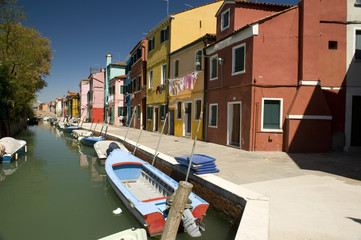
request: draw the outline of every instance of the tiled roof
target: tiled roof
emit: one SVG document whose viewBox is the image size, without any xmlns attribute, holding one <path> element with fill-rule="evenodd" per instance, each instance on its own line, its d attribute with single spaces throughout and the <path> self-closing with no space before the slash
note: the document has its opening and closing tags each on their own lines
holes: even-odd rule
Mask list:
<svg viewBox="0 0 361 240">
<path fill-rule="evenodd" d="M 291 7 L 294 5 L 282 4 L 271 3 L 263 2 L 257 2 L 242 0 L 235 0 L 235 2 L 241 3 L 245 3 L 255 5 L 273 6 L 286 7 Z"/>
<path fill-rule="evenodd" d="M 111 63 L 108 65 L 119 66 L 126 66 L 126 63 L 124 62 L 120 62 L 118 63 Z"/>
</svg>

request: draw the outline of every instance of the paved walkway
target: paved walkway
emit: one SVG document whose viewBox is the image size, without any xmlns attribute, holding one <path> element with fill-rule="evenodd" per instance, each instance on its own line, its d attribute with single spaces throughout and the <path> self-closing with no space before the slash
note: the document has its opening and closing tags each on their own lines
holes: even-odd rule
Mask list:
<svg viewBox="0 0 361 240">
<path fill-rule="evenodd" d="M 334 239 L 361 240 L 361 153 L 290 154 L 279 152 L 249 152 L 230 147 L 198 141 L 196 146 L 195 153 L 210 155 L 216 158 L 217 167 L 220 171 L 217 176 L 233 183 L 264 195 L 270 199 L 270 226 L 269 239 L 273 240 L 286 239 L 321 239 L 330 240 Z M 160 152 L 172 157 L 176 156 L 189 155 L 193 144 L 193 140 L 181 137 L 163 135 L 159 149 Z M 152 149 L 156 148 L 160 134 L 146 131 L 142 131 L 139 143 Z M 108 132 L 121 136 L 125 136 L 128 130 L 124 127 L 109 126 Z M 140 130 L 130 128 L 126 138 L 136 142 L 139 136 Z M 101 125 L 93 125 L 92 129 L 100 131 Z M 84 124 L 83 127 L 89 128 L 91 124 Z"/>
</svg>

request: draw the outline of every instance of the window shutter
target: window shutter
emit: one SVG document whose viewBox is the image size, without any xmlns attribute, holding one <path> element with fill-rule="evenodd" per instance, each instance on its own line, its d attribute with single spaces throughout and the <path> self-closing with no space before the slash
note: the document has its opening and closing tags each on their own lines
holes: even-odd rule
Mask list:
<svg viewBox="0 0 361 240">
<path fill-rule="evenodd" d="M 235 65 L 234 65 L 235 67 L 234 72 L 239 72 L 244 70 L 244 47 L 240 47 L 235 50 Z"/>
<path fill-rule="evenodd" d="M 265 100 L 264 103 L 264 111 L 263 128 L 268 129 L 280 129 L 280 101 L 276 100 Z"/>
</svg>

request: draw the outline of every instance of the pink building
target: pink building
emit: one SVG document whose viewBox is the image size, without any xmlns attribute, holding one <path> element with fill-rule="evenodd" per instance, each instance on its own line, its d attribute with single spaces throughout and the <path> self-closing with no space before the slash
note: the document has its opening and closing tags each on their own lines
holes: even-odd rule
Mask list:
<svg viewBox="0 0 361 240">
<path fill-rule="evenodd" d="M 99 122 L 103 122 L 104 108 L 104 69 L 100 69 L 102 70 L 99 72 L 95 72 L 90 74 L 89 79 L 88 103 L 88 112 L 89 120 L 96 123 Z"/>
<path fill-rule="evenodd" d="M 88 94 L 90 87 L 89 79 L 82 79 L 79 84 L 80 90 L 80 120 L 85 121 L 89 121 L 90 118 L 87 105 L 88 105 Z"/>
<path fill-rule="evenodd" d="M 109 108 L 111 112 L 111 116 L 110 123 L 114 125 L 120 126 L 124 123 L 125 125 L 124 113 L 127 109 L 124 109 L 125 103 L 125 99 L 124 95 L 125 89 L 126 75 L 120 75 L 122 76 L 117 76 L 111 79 L 109 83 L 109 97 L 108 95 Z"/>
</svg>

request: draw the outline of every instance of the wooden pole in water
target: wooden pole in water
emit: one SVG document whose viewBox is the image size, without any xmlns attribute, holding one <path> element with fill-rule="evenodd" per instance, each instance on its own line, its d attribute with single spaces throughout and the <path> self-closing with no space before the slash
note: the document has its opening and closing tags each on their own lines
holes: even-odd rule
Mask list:
<svg viewBox="0 0 361 240">
<path fill-rule="evenodd" d="M 94 121 L 94 119 L 92 119 L 91 121 L 90 132 Z"/>
<path fill-rule="evenodd" d="M 124 143 L 125 141 L 129 131 L 129 129 L 131 125 L 131 123 L 133 119 L 135 112 L 136 108 L 134 108 L 131 118 L 131 120 L 130 120 L 128 128 L 126 134 L 124 138 Z"/>
<path fill-rule="evenodd" d="M 185 181 L 188 181 L 188 179 L 190 171 L 193 158 L 194 151 L 197 139 L 198 131 L 199 133 L 200 124 L 202 120 L 203 115 L 203 111 L 201 111 L 200 115 L 197 129 L 193 145 L 191 153 L 191 155 L 188 168 L 186 177 Z"/>
<path fill-rule="evenodd" d="M 173 203 L 172 204 L 167 218 L 161 238 L 161 240 L 175 240 L 177 235 L 178 229 L 184 209 L 186 205 L 190 193 L 191 193 L 193 185 L 190 183 L 184 181 L 180 181 L 179 184 L 175 194 Z"/>
<path fill-rule="evenodd" d="M 152 165 L 154 165 L 155 160 L 158 154 L 158 150 L 160 143 L 161 138 L 164 130 L 165 124 L 167 120 L 168 116 L 169 113 L 167 113 L 164 121 L 163 124 L 162 130 L 158 141 L 154 156 L 153 158 Z"/>
<path fill-rule="evenodd" d="M 143 125 L 141 125 L 141 127 L 139 135 L 134 149 L 133 154 L 134 155 L 135 155 L 136 149 L 137 149 L 141 134 L 143 129 Z"/>
</svg>

